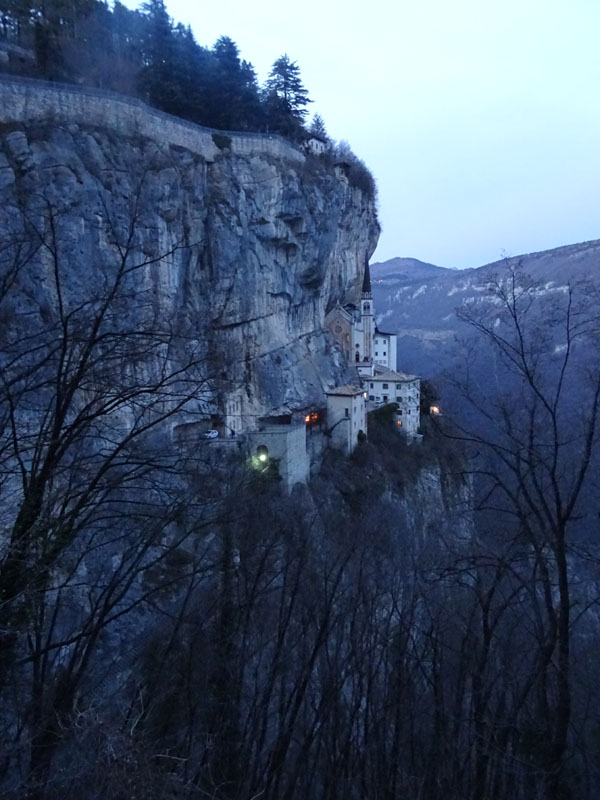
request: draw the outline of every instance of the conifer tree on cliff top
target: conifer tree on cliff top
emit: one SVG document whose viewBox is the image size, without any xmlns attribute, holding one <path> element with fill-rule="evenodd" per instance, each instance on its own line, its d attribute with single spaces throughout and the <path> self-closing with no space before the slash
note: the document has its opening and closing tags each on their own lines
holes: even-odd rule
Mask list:
<svg viewBox="0 0 600 800">
<path fill-rule="evenodd" d="M 267 115 L 272 128 L 288 135 L 296 135 L 301 131 L 305 116 L 308 112 L 306 107 L 311 101 L 300 77 L 300 69 L 296 62 L 291 61 L 288 55 L 284 54 L 274 62 L 264 88 L 264 95 Z"/>
</svg>

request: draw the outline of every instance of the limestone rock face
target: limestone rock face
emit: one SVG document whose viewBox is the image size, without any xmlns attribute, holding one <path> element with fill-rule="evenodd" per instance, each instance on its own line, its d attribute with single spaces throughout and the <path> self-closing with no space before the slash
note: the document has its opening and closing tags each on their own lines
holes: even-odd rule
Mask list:
<svg viewBox="0 0 600 800">
<path fill-rule="evenodd" d="M 315 157 L 305 158 L 296 150 L 290 158 L 281 153 L 232 147 L 188 149 L 138 134 L 112 130 L 109 119 L 105 127 L 57 119 L 22 120 L 0 128 L 0 186 L 3 235 L 18 228 L 24 216 L 40 228 L 55 217 L 63 289 L 72 303 L 101 284 L 125 243 L 132 263 L 144 264 L 136 274 L 126 315 L 154 313 L 183 327 L 212 360 L 214 398 L 236 392 L 249 419 L 264 413 L 280 413 L 322 402 L 323 389 L 345 379 L 344 368 L 323 331 L 326 311 L 359 291 L 364 265 L 376 245 L 379 230 L 373 199 L 337 179 L 332 169 Z M 19 278 L 23 297 L 36 297 L 37 308 L 55 301 L 49 254 L 42 247 Z"/>
</svg>

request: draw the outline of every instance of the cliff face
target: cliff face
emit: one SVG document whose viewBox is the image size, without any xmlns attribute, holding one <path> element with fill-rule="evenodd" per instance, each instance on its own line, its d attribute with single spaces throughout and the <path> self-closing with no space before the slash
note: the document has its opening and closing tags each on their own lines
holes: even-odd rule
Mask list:
<svg viewBox="0 0 600 800">
<path fill-rule="evenodd" d="M 135 275 L 135 293 L 127 314 L 135 316 L 141 306 L 162 318 L 176 321 L 205 350 L 214 368 L 213 391 L 235 392 L 250 420 L 255 414 L 281 412 L 321 401 L 323 389 L 343 379 L 343 369 L 329 351 L 322 324 L 327 309 L 358 288 L 365 262 L 376 245 L 379 230 L 373 200 L 336 178 L 331 168 L 273 137 L 221 137 L 167 119 L 162 140 L 158 116 L 135 106 L 133 120 L 117 105 L 85 95 L 29 86 L 19 91 L 3 91 L 0 170 L 4 230 L 16 230 L 24 216 L 40 227 L 55 217 L 64 291 L 73 301 L 104 281 L 106 271 L 127 245 L 130 263 L 144 264 Z M 47 254 L 36 253 L 32 268 L 21 274 L 23 296 L 36 295 L 38 305 L 52 301 L 51 268 Z"/>
<path fill-rule="evenodd" d="M 321 401 L 323 386 L 344 378 L 334 367 L 322 330 L 326 310 L 358 286 L 365 263 L 376 242 L 378 230 L 372 203 L 359 191 L 339 182 L 332 174 L 316 169 L 311 173 L 309 163 L 299 167 L 264 157 L 242 158 L 225 156 L 209 167 L 207 186 L 208 207 L 204 235 L 207 242 L 205 283 L 211 298 L 210 312 L 214 329 L 231 353 L 251 364 L 251 385 L 260 403 L 272 408 L 305 404 L 305 400 Z"/>
</svg>

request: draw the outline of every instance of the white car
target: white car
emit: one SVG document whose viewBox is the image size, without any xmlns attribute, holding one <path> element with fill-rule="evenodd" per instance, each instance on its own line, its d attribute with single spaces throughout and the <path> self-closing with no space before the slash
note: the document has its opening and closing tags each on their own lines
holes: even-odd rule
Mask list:
<svg viewBox="0 0 600 800">
<path fill-rule="evenodd" d="M 203 433 L 201 438 L 208 439 L 213 439 L 218 438 L 219 434 L 218 431 L 213 429 Z"/>
</svg>

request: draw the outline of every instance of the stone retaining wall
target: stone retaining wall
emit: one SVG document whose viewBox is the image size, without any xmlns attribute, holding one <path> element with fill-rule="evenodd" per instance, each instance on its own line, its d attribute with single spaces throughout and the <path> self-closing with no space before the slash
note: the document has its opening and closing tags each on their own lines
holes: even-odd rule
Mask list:
<svg viewBox="0 0 600 800">
<path fill-rule="evenodd" d="M 141 101 L 113 93 L 89 88 L 4 75 L 0 79 L 0 122 L 25 122 L 53 118 L 63 124 L 73 123 L 107 127 L 127 135 L 142 135 L 162 143 L 183 147 L 199 154 L 211 162 L 220 151 L 213 138 L 213 134 L 231 140 L 227 145 L 233 153 L 242 155 L 266 154 L 279 159 L 304 163 L 305 155 L 279 135 L 218 131 L 203 127 L 151 108 Z"/>
</svg>

